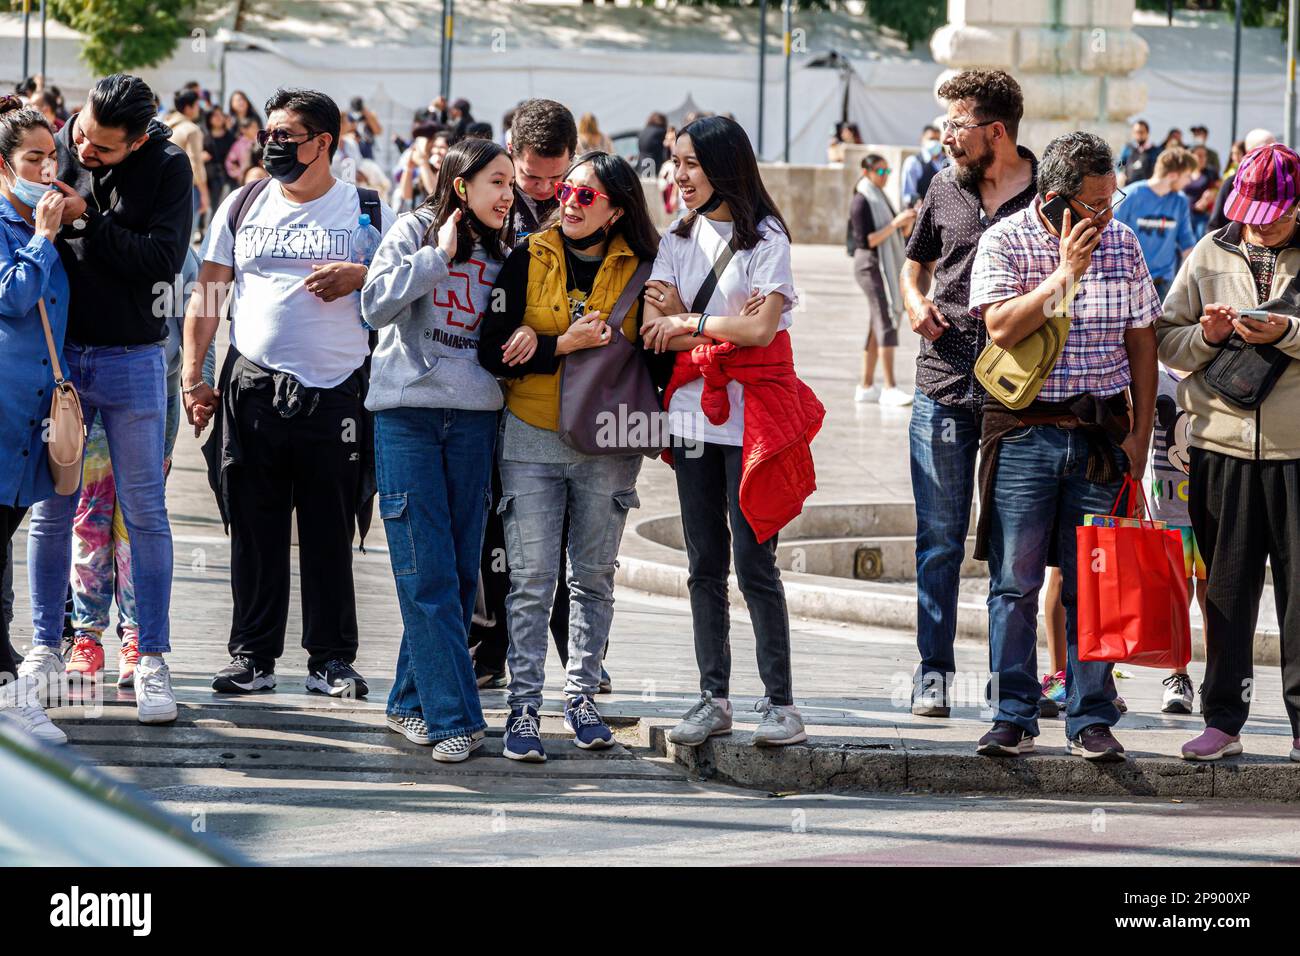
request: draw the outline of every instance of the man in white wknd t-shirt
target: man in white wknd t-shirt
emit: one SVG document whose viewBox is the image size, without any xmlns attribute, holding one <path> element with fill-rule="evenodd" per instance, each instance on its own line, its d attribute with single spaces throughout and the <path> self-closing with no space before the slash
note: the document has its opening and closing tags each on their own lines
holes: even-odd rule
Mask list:
<svg viewBox="0 0 1300 956">
<path fill-rule="evenodd" d="M 368 270 L 354 260 L 353 237 L 363 211 L 359 189 L 334 177 L 329 166 L 339 138 L 339 108 L 329 97 L 313 91 L 281 90 L 267 102 L 267 127 L 260 133 L 269 179 L 232 193 L 214 215 L 196 291 L 187 310 L 182 388 L 188 417 L 198 435 L 211 420 L 217 424 L 204 450 L 232 544 L 233 620 L 229 640 L 230 663 L 215 675 L 212 688 L 220 692 L 245 693 L 275 686 L 274 666 L 283 650 L 290 595 L 289 557 L 292 521 L 297 511 L 304 646 L 309 656 L 307 690 L 334 696 L 365 697 L 368 685 L 354 668 L 358 639 L 351 561 L 352 538 L 360 517 L 363 535 L 374 484 L 367 471 L 371 441 L 364 404 L 369 335 L 361 319 L 359 293 Z M 190 358 L 205 353 L 220 320 L 220 287 L 232 282 L 230 348 L 217 391 L 202 383 L 200 363 Z M 395 218 L 377 199 L 366 204 L 374 226 L 386 231 Z M 249 203 L 245 189 L 261 188 Z"/>
</svg>

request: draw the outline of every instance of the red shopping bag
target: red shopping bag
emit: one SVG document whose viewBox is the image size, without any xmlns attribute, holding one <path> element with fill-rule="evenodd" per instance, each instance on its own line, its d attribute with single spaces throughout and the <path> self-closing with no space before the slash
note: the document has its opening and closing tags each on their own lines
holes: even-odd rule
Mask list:
<svg viewBox="0 0 1300 956">
<path fill-rule="evenodd" d="M 1135 497 L 1140 500 L 1145 518 L 1138 526 L 1082 526 L 1076 529 L 1077 564 L 1077 626 L 1078 658 L 1082 661 L 1105 661 L 1168 669 L 1185 667 L 1191 656 L 1188 594 L 1181 533 L 1174 529 L 1156 528 L 1150 518 L 1140 483 L 1127 476 L 1111 514 L 1118 517 L 1119 503 L 1127 491 L 1130 510 Z"/>
</svg>

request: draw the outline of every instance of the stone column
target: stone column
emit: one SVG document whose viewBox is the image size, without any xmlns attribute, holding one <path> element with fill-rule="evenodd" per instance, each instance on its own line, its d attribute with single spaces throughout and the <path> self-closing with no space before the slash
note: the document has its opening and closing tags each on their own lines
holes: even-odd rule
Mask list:
<svg viewBox="0 0 1300 956">
<path fill-rule="evenodd" d="M 1101 134 L 1117 151 L 1128 138 L 1128 119 L 1146 108 L 1146 84 L 1130 76 L 1148 59 L 1148 44 L 1130 29 L 1136 0 L 948 0 L 949 23 L 935 32 L 930 44 L 935 60 L 949 68 L 937 79 L 936 88 L 956 72 L 967 69 L 1005 69 L 1015 77 L 1024 91 L 1025 113 L 1017 140 L 1038 154 L 1054 136 L 1080 128 Z"/>
</svg>

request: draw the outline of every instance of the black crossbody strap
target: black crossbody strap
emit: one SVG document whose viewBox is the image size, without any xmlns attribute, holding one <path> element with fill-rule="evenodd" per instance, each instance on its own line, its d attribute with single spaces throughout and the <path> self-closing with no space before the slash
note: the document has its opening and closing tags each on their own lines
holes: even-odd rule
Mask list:
<svg viewBox="0 0 1300 956">
<path fill-rule="evenodd" d="M 645 261 L 640 263 L 638 267 L 627 283 L 608 316 L 605 320 L 610 328 L 616 332 L 621 331 L 622 324 L 631 308 L 641 294 L 653 268 L 653 261 Z"/>
<path fill-rule="evenodd" d="M 713 294 L 721 277 L 735 253 L 734 236 L 719 253 L 712 266 L 711 272 L 705 279 L 695 296 L 689 311 L 694 314 L 703 312 Z"/>
</svg>

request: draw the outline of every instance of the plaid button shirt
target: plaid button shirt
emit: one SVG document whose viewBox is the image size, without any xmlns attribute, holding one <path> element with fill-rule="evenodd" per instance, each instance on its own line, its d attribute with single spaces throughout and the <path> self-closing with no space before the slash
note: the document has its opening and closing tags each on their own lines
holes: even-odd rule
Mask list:
<svg viewBox="0 0 1300 956">
<path fill-rule="evenodd" d="M 1059 402 L 1086 393 L 1105 398 L 1117 394 L 1132 383 L 1124 336 L 1127 330 L 1151 326 L 1161 314 L 1162 307 L 1136 236 L 1127 226 L 1113 219 L 1104 230 L 1070 308 L 1071 325 L 1063 351 L 1038 396 L 1044 401 Z M 971 277 L 970 312 L 980 318 L 983 307 L 1027 294 L 1042 284 L 1060 266 L 1059 240 L 1050 234 L 1038 215 L 1038 199 L 1030 207 L 989 228 L 980 239 Z"/>
</svg>

